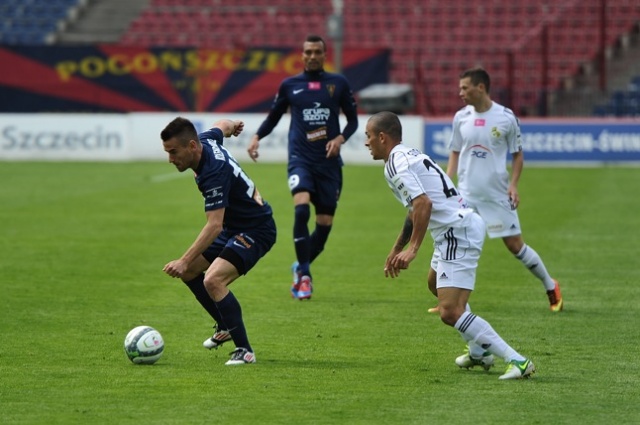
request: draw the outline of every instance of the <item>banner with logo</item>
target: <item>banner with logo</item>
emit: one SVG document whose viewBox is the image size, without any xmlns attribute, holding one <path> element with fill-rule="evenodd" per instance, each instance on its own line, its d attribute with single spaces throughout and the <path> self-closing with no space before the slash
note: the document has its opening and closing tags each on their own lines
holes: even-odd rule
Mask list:
<svg viewBox="0 0 640 425">
<path fill-rule="evenodd" d="M 130 159 L 130 125 L 126 114 L 0 114 L 0 160 L 26 160 L 39 161 L 43 160 L 114 161 Z"/>
<path fill-rule="evenodd" d="M 545 120 L 522 119 L 521 124 L 525 162 L 579 163 L 640 162 L 640 120 L 581 119 Z M 435 120 L 425 120 L 425 152 L 438 161 L 447 161 L 449 153 L 448 146 L 452 131 L 451 121 Z"/>
<path fill-rule="evenodd" d="M 0 112 L 158 112 L 167 111 L 190 112 L 263 112 L 268 109 L 281 81 L 302 71 L 301 49 L 277 48 L 257 48 L 228 50 L 173 48 L 144 48 L 113 45 L 91 46 L 0 46 L 0 61 L 3 65 L 0 74 Z M 371 84 L 389 82 L 390 51 L 383 49 L 345 49 L 342 60 L 343 72 L 356 92 Z M 326 62 L 326 71 L 333 71 L 332 62 Z"/>
<path fill-rule="evenodd" d="M 154 160 L 167 161 L 167 154 L 163 148 L 160 132 L 178 113 L 159 113 L 99 114 L 46 113 L 38 114 L 0 114 L 0 161 L 24 160 L 29 161 L 109 161 Z M 251 138 L 266 117 L 265 113 L 187 113 L 181 115 L 191 120 L 199 131 L 208 130 L 217 119 L 227 118 L 244 121 L 245 131 L 238 137 L 225 138 L 224 145 L 239 161 L 250 161 L 247 151 Z M 285 114 L 273 132 L 260 141 L 259 161 L 267 163 L 286 163 L 288 156 L 288 133 L 291 115 Z M 345 163 L 375 164 L 366 145 L 365 128 L 369 115 L 359 115 L 359 129 L 341 148 L 341 155 Z M 423 143 L 423 118 L 415 116 L 402 116 L 403 131 L 412 137 L 407 137 L 405 143 L 412 147 L 421 148 Z M 346 124 L 346 119 L 341 115 L 340 120 L 342 129 Z"/>
</svg>

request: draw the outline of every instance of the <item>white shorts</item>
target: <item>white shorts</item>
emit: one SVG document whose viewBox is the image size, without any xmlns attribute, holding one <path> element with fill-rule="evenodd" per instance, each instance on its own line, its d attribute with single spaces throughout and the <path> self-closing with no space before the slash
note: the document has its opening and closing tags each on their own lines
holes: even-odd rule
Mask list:
<svg viewBox="0 0 640 425">
<path fill-rule="evenodd" d="M 502 238 L 508 236 L 512 236 L 521 234 L 521 229 L 517 210 L 511 208 L 511 205 L 508 200 L 500 201 L 471 201 L 465 199 L 469 207 L 478 213 L 486 223 L 486 233 L 491 238 Z"/>
<path fill-rule="evenodd" d="M 434 241 L 434 250 L 430 266 L 436 271 L 437 281 L 436 288 L 451 287 L 473 290 L 475 286 L 476 271 L 484 240 L 485 224 L 478 214 L 473 213 L 466 216 L 459 226 L 447 228 L 440 232 L 432 234 Z"/>
</svg>

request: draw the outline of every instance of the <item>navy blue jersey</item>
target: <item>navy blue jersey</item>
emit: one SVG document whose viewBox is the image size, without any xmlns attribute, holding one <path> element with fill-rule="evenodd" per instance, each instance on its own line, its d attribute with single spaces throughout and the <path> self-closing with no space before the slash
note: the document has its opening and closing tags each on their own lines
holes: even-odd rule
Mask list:
<svg viewBox="0 0 640 425">
<path fill-rule="evenodd" d="M 358 123 L 356 104 L 349 83 L 343 75 L 323 71 L 319 72 L 305 72 L 283 80 L 267 117 L 258 130 L 257 135 L 261 138 L 271 133 L 285 112 L 290 108 L 291 122 L 289 133 L 288 146 L 289 162 L 301 161 L 308 164 L 319 165 L 342 165 L 341 157 L 326 158 L 326 145 L 328 141 L 342 134 L 346 140 L 355 133 Z M 341 130 L 339 120 L 340 109 L 347 119 L 347 125 Z"/>
<path fill-rule="evenodd" d="M 225 207 L 223 225 L 224 229 L 233 232 L 239 232 L 259 226 L 272 217 L 272 210 L 269 204 L 263 201 L 253 182 L 245 173 L 234 158 L 222 145 L 224 136 L 219 128 L 214 128 L 199 134 L 199 138 L 203 146 L 202 156 L 195 174 L 195 181 L 204 198 L 205 211 L 210 211 Z"/>
</svg>

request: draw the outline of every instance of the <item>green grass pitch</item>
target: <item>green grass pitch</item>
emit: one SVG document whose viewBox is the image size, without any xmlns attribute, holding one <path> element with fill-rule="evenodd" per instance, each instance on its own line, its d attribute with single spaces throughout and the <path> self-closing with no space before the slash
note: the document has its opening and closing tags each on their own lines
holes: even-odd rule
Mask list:
<svg viewBox="0 0 640 425">
<path fill-rule="evenodd" d="M 456 332 L 425 311 L 435 303 L 425 286 L 431 245 L 425 242 L 418 257 L 398 279 L 384 279 L 383 262 L 403 223 L 405 212 L 385 184 L 381 166 L 346 166 L 343 196 L 326 250 L 313 266 L 316 287 L 312 301 L 300 302 L 289 298 L 290 267 L 294 254 L 291 240 L 293 211 L 283 164 L 245 164 L 245 169 L 273 207 L 279 231 L 277 246 L 247 275 L 231 286 L 241 303 L 258 364 L 240 367 L 225 367 L 232 344 L 210 353 L 200 343 L 211 334 L 211 321 L 183 284 L 163 274 L 163 264 L 180 256 L 204 225 L 203 203 L 189 172 L 181 175 L 168 163 L 0 163 L 0 424 L 436 424 L 640 424 L 640 363 L 638 359 L 640 300 L 638 168 L 525 168 L 520 187 L 520 212 L 525 241 L 539 252 L 552 275 L 560 280 L 565 298 L 565 312 L 550 314 L 542 285 L 507 252 L 500 241 L 486 241 L 471 302 L 474 312 L 487 319 L 514 348 L 533 359 L 539 372 L 530 380 L 501 382 L 497 378 L 504 370 L 502 363 L 490 371 L 458 369 L 453 362 L 465 347 Z M 132 365 L 121 347 L 128 331 L 139 324 L 158 328 L 165 340 L 165 355 L 153 366 Z"/>
</svg>

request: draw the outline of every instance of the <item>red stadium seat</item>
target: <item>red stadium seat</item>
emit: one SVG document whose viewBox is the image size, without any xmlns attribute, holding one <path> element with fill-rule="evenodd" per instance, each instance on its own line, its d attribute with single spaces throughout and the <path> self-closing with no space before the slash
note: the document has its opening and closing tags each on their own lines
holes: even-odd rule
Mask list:
<svg viewBox="0 0 640 425">
<path fill-rule="evenodd" d="M 461 106 L 457 93 L 457 77 L 460 71 L 470 66 L 481 65 L 489 69 L 498 93 L 506 91 L 508 54 L 513 54 L 515 59 L 514 82 L 518 88 L 511 98 L 516 112 L 523 108 L 535 107 L 539 101 L 543 70 L 542 25 L 547 24 L 549 33 L 547 85 L 551 88 L 558 87 L 565 79 L 578 71 L 581 63 L 592 60 L 598 50 L 600 0 L 542 0 L 535 2 L 514 2 L 510 0 L 486 0 L 479 4 L 462 0 L 406 0 L 393 2 L 370 0 L 350 0 L 343 5 L 344 48 L 392 48 L 391 82 L 410 83 L 422 94 L 429 106 L 418 105 L 418 112 L 448 116 Z M 310 33 L 326 34 L 326 18 L 332 11 L 332 0 L 321 0 L 311 3 L 301 0 L 235 0 L 231 2 L 207 0 L 152 0 L 146 11 L 135 20 L 122 38 L 124 44 L 161 44 L 199 46 L 215 46 L 219 48 L 264 45 L 298 47 L 301 38 Z M 607 42 L 611 44 L 640 21 L 640 2 L 636 0 L 620 0 L 607 3 Z"/>
</svg>

